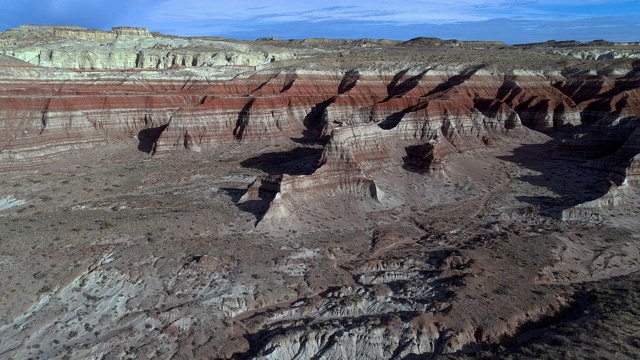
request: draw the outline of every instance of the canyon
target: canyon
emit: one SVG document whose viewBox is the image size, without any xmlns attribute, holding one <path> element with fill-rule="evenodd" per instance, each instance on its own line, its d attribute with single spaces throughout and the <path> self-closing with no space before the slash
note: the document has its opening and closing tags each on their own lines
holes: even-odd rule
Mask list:
<svg viewBox="0 0 640 360">
<path fill-rule="evenodd" d="M 622 354 L 632 359 L 639 345 L 635 315 L 640 250 L 640 44 L 597 41 L 509 45 L 498 42 L 418 38 L 407 41 L 310 39 L 245 41 L 208 37 L 182 38 L 127 26 L 105 31 L 71 27 L 23 26 L 0 33 L 0 277 L 0 358 L 250 358 L 269 359 L 544 357 Z M 608 338 L 572 328 L 607 329 Z"/>
</svg>

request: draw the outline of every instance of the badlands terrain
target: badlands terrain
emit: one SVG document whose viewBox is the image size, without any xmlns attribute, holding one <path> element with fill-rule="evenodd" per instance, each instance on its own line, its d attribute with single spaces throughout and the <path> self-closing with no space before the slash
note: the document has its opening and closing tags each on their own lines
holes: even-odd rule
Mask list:
<svg viewBox="0 0 640 360">
<path fill-rule="evenodd" d="M 417 38 L 409 41 L 308 39 L 240 41 L 209 37 L 181 38 L 123 26 L 106 32 L 74 27 L 23 26 L 0 33 L 0 359 L 188 359 L 232 359 L 605 358 L 637 358 L 640 349 L 640 43 L 552 41 L 526 45 Z"/>
</svg>

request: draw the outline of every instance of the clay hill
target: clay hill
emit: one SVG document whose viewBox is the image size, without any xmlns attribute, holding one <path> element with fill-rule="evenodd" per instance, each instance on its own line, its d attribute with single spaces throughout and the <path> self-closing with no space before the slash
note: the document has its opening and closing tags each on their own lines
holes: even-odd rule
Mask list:
<svg viewBox="0 0 640 360">
<path fill-rule="evenodd" d="M 640 286 L 640 44 L 599 41 L 509 45 L 497 42 L 417 38 L 409 41 L 304 39 L 243 41 L 209 37 L 182 38 L 129 27 L 100 31 L 74 27 L 23 26 L 0 33 L 0 340 L 0 358 L 276 359 L 559 358 L 635 358 L 640 350 Z"/>
</svg>

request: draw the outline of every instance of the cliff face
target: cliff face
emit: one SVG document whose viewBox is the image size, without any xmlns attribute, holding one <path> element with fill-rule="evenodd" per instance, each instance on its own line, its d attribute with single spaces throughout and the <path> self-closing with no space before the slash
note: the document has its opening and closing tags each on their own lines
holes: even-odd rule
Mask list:
<svg viewBox="0 0 640 360">
<path fill-rule="evenodd" d="M 129 27 L 115 27 L 110 31 L 91 30 L 77 27 L 39 26 L 24 26 L 6 31 L 0 35 L 0 53 L 11 56 L 38 66 L 75 69 L 167 69 L 173 67 L 206 67 L 228 65 L 253 67 L 279 60 L 285 60 L 305 55 L 304 49 L 298 56 L 285 49 L 266 46 L 257 48 L 242 42 L 202 38 L 196 39 L 185 39 L 149 33 L 148 29 Z"/>
<path fill-rule="evenodd" d="M 70 150 L 94 147 L 115 141 L 125 141 L 147 153 L 179 150 L 206 151 L 219 145 L 237 142 L 299 138 L 308 141 L 328 140 L 317 174 L 305 178 L 287 177 L 283 181 L 296 189 L 292 199 L 286 193 L 288 186 L 282 186 L 274 216 L 270 210 L 265 216 L 272 224 L 278 216 L 290 219 L 300 201 L 342 193 L 363 194 L 378 199 L 384 191 L 376 188 L 372 173 L 390 163 L 419 167 L 418 171 L 443 169 L 444 157 L 449 154 L 495 145 L 505 138 L 522 136 L 526 129 L 544 132 L 580 130 L 573 140 L 566 140 L 555 149 L 556 157 L 589 160 L 589 165 L 608 170 L 637 182 L 635 172 L 637 113 L 640 108 L 635 78 L 564 78 L 559 75 L 523 71 L 509 74 L 477 67 L 458 70 L 408 69 L 395 73 L 361 71 L 354 69 L 345 71 L 267 70 L 229 78 L 219 74 L 215 80 L 187 70 L 175 70 L 160 76 L 144 73 L 105 73 L 53 72 L 41 69 L 5 71 L 0 102 L 3 121 L 0 125 L 6 135 L 0 155 L 3 167 L 28 166 L 49 160 Z"/>
<path fill-rule="evenodd" d="M 363 128 L 357 131 L 371 138 L 390 137 L 407 145 L 420 145 L 432 140 L 446 141 L 459 151 L 485 145 L 494 137 L 505 135 L 523 126 L 542 131 L 580 124 L 581 107 L 553 86 L 554 78 L 530 75 L 506 79 L 504 74 L 485 72 L 475 74 L 457 84 L 449 84 L 458 73 L 424 73 L 416 80 L 414 75 L 403 75 L 395 81 L 412 82 L 398 86 L 387 80 L 399 74 L 361 74 L 348 90 L 341 88 L 345 72 L 259 72 L 246 77 L 227 79 L 205 79 L 187 71 L 173 71 L 162 78 L 144 73 L 80 73 L 56 74 L 36 69 L 3 77 L 2 101 L 2 130 L 11 135 L 4 139 L 5 159 L 13 159 L 17 164 L 28 159 L 39 161 L 66 148 L 94 146 L 109 140 L 137 139 L 143 148 L 153 146 L 154 150 L 205 149 L 220 143 L 294 137 L 325 138 L 338 128 Z M 604 113 L 616 111 L 603 106 L 592 107 Z M 47 154 L 41 151 L 38 144 L 47 144 Z M 31 74 L 37 80 L 25 80 Z"/>
</svg>

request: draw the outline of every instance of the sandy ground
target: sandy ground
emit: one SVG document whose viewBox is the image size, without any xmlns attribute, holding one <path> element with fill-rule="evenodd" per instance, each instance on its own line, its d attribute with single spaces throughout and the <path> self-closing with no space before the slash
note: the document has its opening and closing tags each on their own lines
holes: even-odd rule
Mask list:
<svg viewBox="0 0 640 360">
<path fill-rule="evenodd" d="M 584 201 L 604 175 L 567 162 L 545 158 L 551 149 L 547 138 L 536 136 L 448 157 L 445 172 L 435 177 L 401 170 L 400 164 L 390 164 L 373 175 L 388 196 L 378 204 L 347 198 L 322 199 L 298 211 L 299 226 L 259 231 L 254 228 L 259 216 L 235 204 L 255 177 L 269 171 L 269 166 L 287 167 L 281 161 L 258 165 L 246 161 L 268 150 L 286 153 L 299 144 L 232 144 L 205 154 L 185 153 L 149 155 L 138 152 L 132 144 L 118 143 L 68 156 L 38 169 L 0 174 L 1 195 L 27 202 L 0 212 L 0 293 L 1 335 L 7 340 L 0 347 L 1 356 L 94 356 L 132 351 L 137 355 L 195 354 L 193 346 L 224 356 L 249 350 L 248 335 L 271 323 L 270 319 L 287 310 L 289 319 L 296 318 L 289 308 L 301 299 L 319 308 L 328 302 L 327 289 L 362 286 L 373 263 L 385 272 L 399 259 L 427 258 L 438 251 L 454 251 L 458 255 L 437 260 L 446 262 L 461 261 L 462 267 L 446 266 L 435 278 L 462 278 L 445 286 L 456 295 L 441 300 L 434 315 L 450 328 L 482 327 L 477 341 L 497 341 L 501 335 L 513 333 L 519 325 L 562 306 L 571 292 L 569 284 L 605 279 L 638 271 L 638 198 L 629 198 L 622 207 L 599 212 L 597 223 L 562 222 L 554 218 L 560 209 Z M 133 350 L 121 348 L 126 343 L 136 344 Z M 298 165 L 305 157 L 292 159 Z"/>
</svg>

